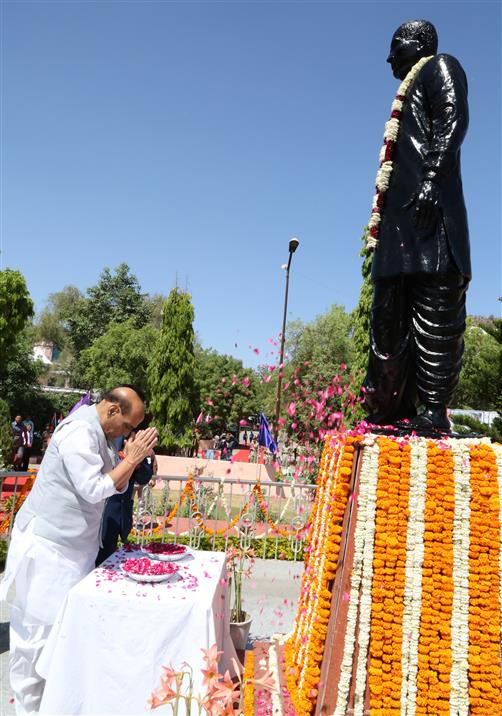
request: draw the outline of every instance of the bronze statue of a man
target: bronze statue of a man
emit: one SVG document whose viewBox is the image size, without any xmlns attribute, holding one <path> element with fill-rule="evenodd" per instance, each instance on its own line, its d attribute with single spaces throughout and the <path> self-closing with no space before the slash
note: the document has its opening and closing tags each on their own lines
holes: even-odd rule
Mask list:
<svg viewBox="0 0 502 716">
<path fill-rule="evenodd" d="M 364 385 L 370 422 L 380 424 L 394 423 L 408 417 L 413 428 L 448 431 L 447 407 L 457 384 L 461 365 L 465 324 L 465 296 L 471 273 L 468 229 L 460 169 L 460 148 L 468 126 L 467 80 L 460 63 L 448 54 L 436 54 L 438 41 L 435 27 L 429 22 L 417 20 L 402 24 L 393 35 L 388 60 L 397 79 L 411 78 L 406 96 L 399 99 L 392 116 L 399 117 L 399 129 L 393 146 L 391 175 L 385 193 L 374 205 L 379 213 L 378 240 L 372 263 L 374 290 L 371 318 L 369 363 Z M 417 416 L 416 407 L 419 402 L 424 410 Z"/>
</svg>

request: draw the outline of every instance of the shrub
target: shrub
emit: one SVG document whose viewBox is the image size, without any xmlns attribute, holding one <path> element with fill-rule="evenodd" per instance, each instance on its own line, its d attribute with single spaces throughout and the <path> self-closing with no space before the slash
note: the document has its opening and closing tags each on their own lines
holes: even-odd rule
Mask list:
<svg viewBox="0 0 502 716">
<path fill-rule="evenodd" d="M 278 558 L 285 561 L 295 561 L 295 556 L 289 538 L 283 537 L 276 538 L 272 537 L 265 538 L 253 538 L 250 545 L 254 550 L 257 558 L 262 558 L 265 550 L 265 559 L 273 559 Z M 198 548 L 203 551 L 225 551 L 225 538 L 220 536 L 215 537 L 213 548 L 213 538 L 205 535 L 201 537 L 200 544 Z M 163 540 L 161 535 L 155 535 L 147 541 L 155 542 L 174 542 L 174 535 L 168 533 Z M 228 539 L 228 546 L 239 546 L 240 542 L 238 535 L 231 535 Z M 177 543 L 189 545 L 189 535 L 181 535 L 176 538 Z M 296 561 L 302 561 L 304 554 L 304 545 L 302 545 L 297 556 Z M 140 538 L 131 535 L 129 541 L 137 544 L 141 542 Z"/>
</svg>

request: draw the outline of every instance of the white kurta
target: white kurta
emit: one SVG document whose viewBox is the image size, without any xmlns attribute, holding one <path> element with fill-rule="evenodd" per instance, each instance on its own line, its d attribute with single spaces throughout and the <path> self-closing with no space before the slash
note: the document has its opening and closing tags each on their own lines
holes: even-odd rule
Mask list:
<svg viewBox="0 0 502 716">
<path fill-rule="evenodd" d="M 13 528 L 4 579 L 0 587 L 0 599 L 5 599 L 10 585 L 16 581 L 16 596 L 11 608 L 11 682 L 18 714 L 33 713 L 37 711 L 43 689 L 43 681 L 35 671 L 35 664 L 59 609 L 69 590 L 93 569 L 99 545 L 99 530 L 92 530 L 98 537 L 87 542 L 80 540 L 77 549 L 71 549 L 62 535 L 61 543 L 47 539 L 36 533 L 36 515 L 22 529 L 15 523 Z M 97 450 L 96 426 L 75 418 L 60 426 L 53 436 L 52 453 L 56 448 L 70 482 L 71 488 L 79 497 L 90 503 L 102 503 L 103 508 L 107 497 L 118 493 L 110 476 L 102 471 L 105 462 Z M 37 479 L 44 480 L 43 473 Z"/>
</svg>

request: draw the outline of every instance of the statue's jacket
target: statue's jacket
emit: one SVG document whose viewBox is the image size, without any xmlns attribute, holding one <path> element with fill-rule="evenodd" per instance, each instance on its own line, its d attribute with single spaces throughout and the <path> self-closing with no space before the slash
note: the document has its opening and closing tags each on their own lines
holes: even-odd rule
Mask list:
<svg viewBox="0 0 502 716">
<path fill-rule="evenodd" d="M 379 245 L 373 256 L 372 277 L 378 279 L 402 274 L 443 273 L 455 268 L 466 277 L 471 277 L 470 253 L 467 217 L 463 194 L 460 165 L 460 148 L 468 126 L 467 79 L 459 62 L 451 55 L 439 54 L 430 59 L 421 69 L 410 88 L 403 104 L 399 134 L 393 156 L 393 168 L 379 232 Z M 433 231 L 419 231 L 414 227 L 413 218 L 420 183 L 430 177 L 440 188 L 441 218 Z"/>
</svg>

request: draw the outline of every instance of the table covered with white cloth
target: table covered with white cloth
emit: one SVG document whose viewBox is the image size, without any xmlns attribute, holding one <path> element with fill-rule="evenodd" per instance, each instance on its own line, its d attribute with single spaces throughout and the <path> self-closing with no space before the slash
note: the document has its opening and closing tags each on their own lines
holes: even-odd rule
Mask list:
<svg viewBox="0 0 502 716">
<path fill-rule="evenodd" d="M 148 711 L 147 701 L 153 690 L 159 686 L 163 665 L 180 669 L 184 661 L 193 668 L 195 694 L 203 693 L 201 670 L 204 666 L 202 649 L 216 644 L 224 652 L 220 662 L 220 673 L 227 668 L 233 673 L 231 660 L 236 654 L 230 637 L 228 591 L 224 553 L 195 551 L 177 563 L 179 570 L 175 577 L 163 582 L 138 584 L 122 572 L 120 565 L 128 558 L 144 556 L 139 552 L 130 552 L 122 548 L 70 590 L 35 668 L 46 681 L 40 714 L 140 714 Z M 170 707 L 164 706 L 153 713 L 171 712 Z"/>
</svg>

